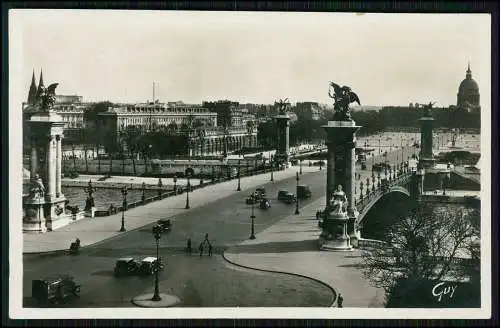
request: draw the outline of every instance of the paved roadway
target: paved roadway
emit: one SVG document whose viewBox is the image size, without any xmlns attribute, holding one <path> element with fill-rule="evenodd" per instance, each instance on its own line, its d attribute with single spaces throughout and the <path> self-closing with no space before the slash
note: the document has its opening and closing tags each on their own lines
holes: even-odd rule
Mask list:
<svg viewBox="0 0 500 328">
<path fill-rule="evenodd" d="M 332 296 L 331 290 L 323 285 L 308 279 L 283 275 L 259 274 L 230 269 L 220 257 L 222 250 L 230 245 L 234 245 L 248 238 L 250 233 L 250 217 L 251 207 L 244 202 L 249 192 L 235 193 L 231 196 L 191 210 L 172 218 L 172 231 L 164 235 L 160 243 L 160 256 L 166 260 L 166 269 L 160 273 L 160 291 L 172 293 L 180 297 L 183 302 L 182 306 L 329 306 Z M 129 307 L 131 297 L 153 290 L 153 278 L 128 277 L 121 279 L 115 279 L 112 274 L 115 258 L 129 256 L 154 256 L 156 249 L 151 230 L 152 224 L 135 231 L 131 231 L 82 250 L 79 256 L 59 255 L 23 255 L 23 282 L 25 306 L 36 306 L 31 299 L 31 280 L 59 273 L 66 273 L 74 276 L 76 281 L 82 284 L 82 293 L 81 298 L 69 303 L 68 306 L 81 307 Z M 272 207 L 265 212 L 255 207 L 255 231 L 259 232 L 294 212 L 295 206 L 280 203 L 275 199 L 279 188 L 286 188 L 291 191 L 295 190 L 295 177 L 264 185 L 271 199 Z M 213 258 L 194 256 L 188 257 L 183 253 L 187 238 L 192 238 L 194 250 L 204 238 L 206 232 L 215 247 L 215 253 Z M 311 186 L 313 197 L 300 204 L 305 205 L 319 198 L 324 192 L 325 170 L 301 175 L 302 182 Z"/>
<path fill-rule="evenodd" d="M 261 273 L 257 275 L 255 271 L 235 270 L 220 258 L 220 254 L 227 247 L 238 244 L 249 237 L 251 206 L 244 204 L 249 192 L 235 192 L 233 195 L 188 211 L 171 219 L 172 223 L 172 231 L 162 237 L 160 244 L 160 255 L 167 265 L 160 275 L 160 291 L 172 293 L 180 297 L 184 307 L 216 306 L 329 306 L 332 294 L 329 288 L 309 279 L 283 275 Z M 23 293 L 25 306 L 36 306 L 31 298 L 31 280 L 60 273 L 71 274 L 82 287 L 81 297 L 62 306 L 79 307 L 129 307 L 131 298 L 143 293 L 152 292 L 153 286 L 153 277 L 127 277 L 119 279 L 114 278 L 112 270 L 116 259 L 127 256 L 142 257 L 155 255 L 156 247 L 151 231 L 152 224 L 144 227 L 104 241 L 82 250 L 79 256 L 59 255 L 23 255 Z M 295 176 L 287 179 L 263 185 L 271 199 L 272 207 L 266 211 L 255 208 L 255 233 L 261 231 L 294 212 L 296 206 L 281 203 L 276 200 L 278 190 L 283 188 L 294 192 L 296 184 Z M 317 200 L 325 194 L 326 169 L 301 175 L 301 183 L 311 186 L 312 198 L 300 201 L 300 208 Z M 195 251 L 207 232 L 214 247 L 214 257 L 193 255 L 189 257 L 183 253 L 187 239 L 191 237 Z M 371 167 L 367 166 L 367 170 L 361 171 L 363 177 L 371 174 Z M 396 154 L 388 154 L 387 161 L 395 162 Z M 382 158 L 375 158 L 376 163 Z M 309 213 L 313 218 L 316 213 Z"/>
</svg>

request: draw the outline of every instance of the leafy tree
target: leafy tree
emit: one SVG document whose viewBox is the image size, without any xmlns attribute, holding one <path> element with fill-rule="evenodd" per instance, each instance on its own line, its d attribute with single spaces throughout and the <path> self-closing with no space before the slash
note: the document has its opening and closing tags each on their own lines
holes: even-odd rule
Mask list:
<svg viewBox="0 0 500 328">
<path fill-rule="evenodd" d="M 373 249 L 364 252 L 362 256 L 364 274 L 375 286 L 385 288 L 388 304 L 398 291 L 398 297 L 409 299 L 415 296 L 410 289 L 403 290 L 405 286 L 414 286 L 416 281 L 438 281 L 445 278 L 460 280 L 464 278 L 469 270 L 464 270 L 464 266 L 471 265 L 470 261 L 458 261 L 457 257 L 467 251 L 474 239 L 479 237 L 479 226 L 475 221 L 479 221 L 478 210 L 447 206 L 432 210 L 426 207 L 419 207 L 411 211 L 409 215 L 393 225 L 389 230 L 386 237 L 393 247 Z"/>
<path fill-rule="evenodd" d="M 108 101 L 102 101 L 104 102 L 99 102 L 91 104 L 85 111 L 84 114 L 84 118 L 88 123 L 95 124 L 95 123 L 98 119 L 98 114 L 107 111 L 109 107 L 113 107 L 115 105 L 114 104 Z"/>
</svg>

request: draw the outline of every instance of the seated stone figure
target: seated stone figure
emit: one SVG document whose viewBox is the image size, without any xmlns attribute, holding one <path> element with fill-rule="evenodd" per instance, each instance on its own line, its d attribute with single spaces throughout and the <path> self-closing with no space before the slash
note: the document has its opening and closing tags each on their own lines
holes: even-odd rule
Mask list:
<svg viewBox="0 0 500 328">
<path fill-rule="evenodd" d="M 336 214 L 343 214 L 347 212 L 347 198 L 345 194 L 346 193 L 342 191 L 342 186 L 338 185 L 337 189 L 333 194 L 333 196 L 330 202 L 331 204 L 332 212 Z"/>
<path fill-rule="evenodd" d="M 37 173 L 31 183 L 30 192 L 30 196 L 33 198 L 39 198 L 44 197 L 45 193 L 45 188 L 43 184 L 42 180 L 38 174 Z"/>
</svg>

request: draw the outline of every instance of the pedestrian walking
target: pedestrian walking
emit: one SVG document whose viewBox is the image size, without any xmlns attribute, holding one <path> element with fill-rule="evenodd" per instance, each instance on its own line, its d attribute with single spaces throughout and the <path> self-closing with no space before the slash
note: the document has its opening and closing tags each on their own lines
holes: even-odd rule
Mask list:
<svg viewBox="0 0 500 328">
<path fill-rule="evenodd" d="M 212 245 L 210 242 L 208 245 L 208 254 L 211 258 L 212 254 Z"/>
<path fill-rule="evenodd" d="M 186 250 L 188 255 L 191 255 L 192 251 L 192 243 L 190 238 L 188 238 L 187 243 L 187 248 Z"/>
<path fill-rule="evenodd" d="M 200 243 L 199 247 L 200 257 L 202 257 L 203 253 L 203 243 Z"/>
<path fill-rule="evenodd" d="M 343 299 L 342 294 L 339 293 L 338 300 L 338 306 L 339 308 L 343 308 Z"/>
</svg>

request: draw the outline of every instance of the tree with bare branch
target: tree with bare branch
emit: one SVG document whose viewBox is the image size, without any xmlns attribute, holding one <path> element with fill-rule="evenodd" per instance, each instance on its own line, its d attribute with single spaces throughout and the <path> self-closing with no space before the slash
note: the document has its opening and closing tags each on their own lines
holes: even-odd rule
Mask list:
<svg viewBox="0 0 500 328">
<path fill-rule="evenodd" d="M 464 266 L 478 265 L 478 262 L 471 261 L 468 252 L 470 246 L 479 236 L 479 213 L 476 209 L 454 207 L 450 206 L 432 208 L 424 206 L 419 206 L 410 212 L 408 216 L 400 220 L 391 227 L 387 234 L 387 247 L 367 250 L 363 253 L 362 258 L 364 275 L 377 287 L 385 288 L 388 304 L 392 295 L 396 290 L 401 295 L 403 286 L 414 285 L 421 281 L 439 281 L 444 279 L 458 281 L 472 278 L 466 274 L 471 270 L 464 270 Z M 407 295 L 408 299 L 415 295 Z"/>
</svg>

